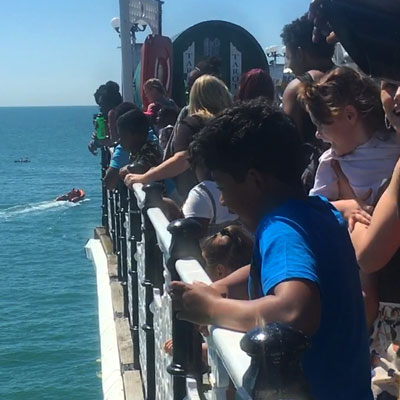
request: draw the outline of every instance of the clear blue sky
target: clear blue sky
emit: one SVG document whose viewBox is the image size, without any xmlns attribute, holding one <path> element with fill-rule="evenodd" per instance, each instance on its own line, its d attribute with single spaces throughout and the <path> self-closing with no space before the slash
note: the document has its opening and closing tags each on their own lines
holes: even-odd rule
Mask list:
<svg viewBox="0 0 400 400">
<path fill-rule="evenodd" d="M 86 105 L 93 104 L 93 92 L 100 84 L 108 80 L 120 81 L 120 63 L 119 38 L 110 25 L 111 18 L 119 14 L 118 0 L 23 0 L 13 1 L 1 0 L 2 21 L 0 28 L 0 52 L 1 56 L 0 71 L 1 83 L 0 106 L 57 105 Z M 263 47 L 280 43 L 280 32 L 283 25 L 308 10 L 309 0 L 256 0 L 250 1 L 228 0 L 165 0 L 163 22 L 165 35 L 172 36 L 199 22 L 210 19 L 221 19 L 239 24 L 252 33 Z"/>
</svg>

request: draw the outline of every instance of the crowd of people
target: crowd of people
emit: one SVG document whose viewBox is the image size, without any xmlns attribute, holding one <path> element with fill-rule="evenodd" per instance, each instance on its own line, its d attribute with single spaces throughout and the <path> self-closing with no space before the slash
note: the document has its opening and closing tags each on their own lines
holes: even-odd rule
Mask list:
<svg viewBox="0 0 400 400">
<path fill-rule="evenodd" d="M 214 283 L 210 286 L 172 282 L 170 289 L 179 318 L 201 325 L 211 324 L 243 332 L 271 322 L 286 323 L 311 337 L 311 348 L 305 352 L 302 365 L 315 399 L 390 400 L 399 398 L 400 376 L 400 292 L 397 279 L 400 275 L 400 221 L 398 213 L 400 186 L 400 85 L 370 78 L 357 69 L 334 65 L 332 35 L 326 40 L 315 40 L 316 32 L 313 21 L 305 15 L 286 25 L 282 32 L 288 65 L 297 77 L 286 87 L 281 104 L 277 104 L 273 82 L 268 72 L 256 69 L 244 73 L 235 97 L 220 78 L 219 62 L 214 58 L 201 61 L 187 78 L 188 105 L 180 110 L 157 79 L 151 79 L 143 85 L 148 104 L 143 110 L 131 103 L 122 102 L 117 83 L 109 82 L 99 88 L 94 96 L 103 115 L 107 116 L 108 137 L 100 140 L 94 135 L 88 149 L 94 152 L 101 146 L 114 147 L 114 152 L 103 183 L 111 191 L 123 182 L 127 185 L 159 181 L 164 183 L 163 211 L 169 219 L 192 218 L 201 225 L 201 242 L 206 270 Z"/>
</svg>

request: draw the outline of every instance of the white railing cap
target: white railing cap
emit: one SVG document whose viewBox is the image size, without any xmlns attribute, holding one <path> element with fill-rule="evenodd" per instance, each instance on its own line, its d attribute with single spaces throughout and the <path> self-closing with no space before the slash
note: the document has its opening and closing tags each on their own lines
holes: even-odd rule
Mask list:
<svg viewBox="0 0 400 400">
<path fill-rule="evenodd" d="M 164 255 L 169 255 L 169 251 L 172 239 L 172 234 L 167 230 L 168 224 L 169 226 L 169 221 L 164 214 L 159 208 L 150 208 L 147 210 L 147 214 L 155 230 L 160 248 Z"/>
<path fill-rule="evenodd" d="M 213 347 L 222 361 L 227 371 L 239 393 L 242 399 L 251 399 L 251 397 L 243 386 L 243 377 L 250 365 L 251 359 L 240 347 L 240 342 L 244 335 L 244 333 L 228 330 L 212 326 L 210 328 L 210 336 L 211 342 L 208 338 L 209 345 Z M 176 263 L 176 269 L 182 281 L 186 283 L 201 282 L 207 284 L 212 283 L 209 277 L 197 260 L 178 260 Z"/>
<path fill-rule="evenodd" d="M 137 199 L 138 205 L 141 210 L 144 206 L 145 198 L 146 196 L 144 191 L 143 190 L 143 184 L 139 183 L 135 183 L 130 187 L 134 192 Z"/>
</svg>

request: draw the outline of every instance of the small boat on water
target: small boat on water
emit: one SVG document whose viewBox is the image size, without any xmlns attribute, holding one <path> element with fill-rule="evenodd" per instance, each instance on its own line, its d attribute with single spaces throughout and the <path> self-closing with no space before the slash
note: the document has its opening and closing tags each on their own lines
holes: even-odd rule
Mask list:
<svg viewBox="0 0 400 400">
<path fill-rule="evenodd" d="M 81 189 L 76 189 L 74 188 L 69 192 L 56 198 L 56 201 L 67 201 L 75 203 L 80 201 L 83 200 L 85 196 L 85 192 Z"/>
<path fill-rule="evenodd" d="M 27 158 L 21 158 L 13 161 L 16 163 L 27 163 L 32 162 Z"/>
</svg>

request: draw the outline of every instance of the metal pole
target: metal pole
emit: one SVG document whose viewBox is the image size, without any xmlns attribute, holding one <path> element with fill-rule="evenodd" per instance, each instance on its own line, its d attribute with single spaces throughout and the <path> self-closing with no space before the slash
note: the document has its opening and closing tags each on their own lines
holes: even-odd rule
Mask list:
<svg viewBox="0 0 400 400">
<path fill-rule="evenodd" d="M 133 81 L 132 77 L 133 67 L 133 61 L 131 37 L 131 25 L 129 17 L 129 0 L 119 0 L 120 12 L 120 30 L 121 44 L 122 66 L 122 90 L 124 102 L 125 101 L 133 102 Z"/>
</svg>

